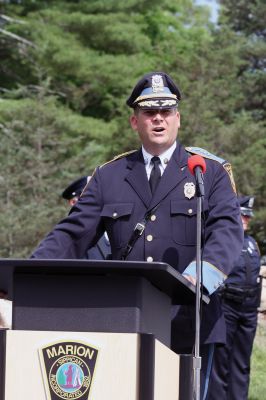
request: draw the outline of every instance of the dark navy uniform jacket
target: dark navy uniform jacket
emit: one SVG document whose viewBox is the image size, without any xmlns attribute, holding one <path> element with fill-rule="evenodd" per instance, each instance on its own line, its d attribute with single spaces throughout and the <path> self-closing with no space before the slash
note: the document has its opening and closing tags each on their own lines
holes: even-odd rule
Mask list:
<svg viewBox="0 0 266 400">
<path fill-rule="evenodd" d="M 260 252 L 257 243 L 254 238 L 245 233 L 244 238 L 244 244 L 240 256 L 237 261 L 236 261 L 230 274 L 224 283 L 227 284 L 232 285 L 245 290 L 251 288 L 257 288 L 253 296 L 247 296 L 243 302 L 243 306 L 247 308 L 253 308 L 257 309 L 259 305 L 260 299 L 260 280 L 259 276 L 260 270 Z"/>
<path fill-rule="evenodd" d="M 189 199 L 184 194 L 184 184 L 195 182 L 186 165 L 189 155 L 179 142 L 161 178 L 155 193 L 151 194 L 141 149 L 97 168 L 80 199 L 72 209 L 69 216 L 62 220 L 42 242 L 33 254 L 34 258 L 83 258 L 88 247 L 93 246 L 106 230 L 110 240 L 113 259 L 120 259 L 123 250 L 127 244 L 137 222 L 141 222 L 146 212 L 159 205 L 147 224 L 144 234 L 139 238 L 127 259 L 138 261 L 160 261 L 168 263 L 181 273 L 187 272 L 195 276 L 196 234 L 196 196 Z M 243 234 L 238 201 L 230 183 L 228 174 L 220 163 L 210 159 L 206 159 L 207 170 L 204 176 L 205 184 L 204 212 L 206 217 L 203 275 L 203 283 L 210 294 L 223 283 L 231 269 L 234 262 L 241 252 L 243 240 Z M 224 341 L 225 335 L 219 324 L 221 313 L 214 294 L 211 304 L 206 307 L 207 320 L 202 322 L 202 341 L 207 342 Z M 181 320 L 187 325 L 191 340 L 194 340 L 191 318 L 195 317 L 189 311 L 189 320 Z M 180 325 L 180 333 L 184 332 L 186 328 Z"/>
<path fill-rule="evenodd" d="M 88 250 L 85 257 L 86 259 L 95 260 L 104 260 L 110 257 L 111 255 L 111 248 L 110 243 L 108 239 L 104 234 L 99 240 L 96 245 Z"/>
<path fill-rule="evenodd" d="M 226 283 L 234 284 L 245 287 L 250 286 L 254 286 L 258 283 L 257 281 L 260 271 L 260 252 L 257 243 L 254 238 L 249 235 L 245 233 L 244 238 L 244 244 L 240 256 L 236 262 L 229 276 L 226 281 Z"/>
<path fill-rule="evenodd" d="M 251 236 L 245 233 L 244 238 L 244 244 L 240 256 L 236 262 L 229 276 L 226 280 L 226 283 L 236 284 L 243 287 L 256 285 L 259 282 L 257 281 L 260 271 L 260 252 L 256 240 Z"/>
</svg>

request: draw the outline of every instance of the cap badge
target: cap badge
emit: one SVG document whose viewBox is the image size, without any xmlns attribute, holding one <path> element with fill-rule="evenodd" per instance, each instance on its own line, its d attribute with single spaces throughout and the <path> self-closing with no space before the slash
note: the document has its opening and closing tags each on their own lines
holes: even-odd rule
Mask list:
<svg viewBox="0 0 266 400">
<path fill-rule="evenodd" d="M 164 86 L 163 79 L 161 75 L 153 75 L 152 78 L 152 90 L 154 93 L 163 92 L 164 92 Z"/>
<path fill-rule="evenodd" d="M 196 185 L 192 182 L 186 182 L 184 186 L 184 194 L 186 198 L 190 199 L 195 196 L 196 191 L 195 186 Z"/>
<path fill-rule="evenodd" d="M 250 198 L 248 202 L 248 207 L 251 208 L 254 206 L 254 197 L 250 197 Z"/>
</svg>

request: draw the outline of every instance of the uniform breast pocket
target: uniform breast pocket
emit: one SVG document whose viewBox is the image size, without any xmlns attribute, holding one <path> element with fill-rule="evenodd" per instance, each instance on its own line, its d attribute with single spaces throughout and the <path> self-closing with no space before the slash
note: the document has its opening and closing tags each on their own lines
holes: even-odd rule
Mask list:
<svg viewBox="0 0 266 400">
<path fill-rule="evenodd" d="M 196 199 L 188 200 L 171 200 L 171 223 L 173 239 L 176 243 L 183 245 L 196 245 L 197 228 L 196 223 L 196 218 L 197 208 Z M 208 205 L 206 201 L 204 201 L 203 209 L 206 213 L 208 210 Z"/>
<path fill-rule="evenodd" d="M 129 223 L 128 223 L 131 215 L 133 211 L 134 205 L 133 203 L 115 203 L 111 204 L 105 204 L 102 210 L 101 215 L 104 219 L 107 232 L 112 236 L 112 240 L 116 247 L 120 248 L 124 246 L 127 242 L 128 238 L 128 232 L 130 232 Z"/>
</svg>

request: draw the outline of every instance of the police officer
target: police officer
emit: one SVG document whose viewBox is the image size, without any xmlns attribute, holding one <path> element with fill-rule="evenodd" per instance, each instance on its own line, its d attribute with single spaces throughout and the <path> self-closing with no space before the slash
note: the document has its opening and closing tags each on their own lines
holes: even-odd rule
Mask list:
<svg viewBox="0 0 266 400">
<path fill-rule="evenodd" d="M 253 216 L 253 209 L 254 197 L 248 196 L 241 196 L 239 199 L 241 212 L 241 216 L 244 230 L 244 245 L 240 256 L 236 262 L 221 291 L 222 301 L 222 305 L 226 321 L 227 335 L 226 345 L 218 348 L 215 353 L 212 373 L 213 377 L 210 387 L 210 399 L 217 399 L 217 390 L 216 385 L 220 386 L 219 395 L 219 400 L 244 400 L 248 398 L 248 392 L 250 373 L 250 361 L 257 324 L 257 317 L 261 290 L 259 272 L 260 274 L 260 254 L 258 246 L 254 238 L 247 234 L 250 220 Z"/>
<path fill-rule="evenodd" d="M 210 304 L 204 308 L 201 327 L 201 342 L 205 349 L 202 372 L 202 398 L 206 398 L 208 379 L 204 378 L 208 370 L 207 366 L 212 352 L 208 350 L 215 342 L 225 342 L 225 327 L 215 291 L 224 281 L 231 269 L 232 263 L 241 251 L 243 239 L 239 208 L 233 185 L 233 180 L 229 163 L 198 148 L 184 148 L 177 139 L 180 122 L 178 104 L 181 98 L 180 91 L 169 75 L 163 72 L 151 72 L 142 77 L 136 85 L 126 103 L 133 111 L 130 120 L 131 128 L 138 133 L 142 145 L 140 149 L 116 157 L 111 161 L 97 168 L 76 205 L 71 210 L 70 215 L 59 223 L 34 252 L 33 258 L 81 258 L 88 246 L 92 246 L 106 230 L 110 239 L 113 259 L 155 262 L 161 261 L 169 264 L 185 276 L 191 283 L 196 283 L 196 211 L 195 180 L 188 170 L 188 158 L 194 153 L 200 153 L 206 158 L 205 191 L 203 210 L 205 217 L 205 240 L 203 254 L 203 284 L 206 291 L 211 297 Z M 174 350 L 192 350 L 195 338 L 194 324 L 195 314 L 194 306 L 181 307 L 173 322 L 172 346 Z M 143 222 L 144 232 L 131 244 L 132 233 L 139 222 Z"/>
<path fill-rule="evenodd" d="M 71 207 L 75 205 L 79 198 L 84 188 L 88 182 L 90 178 L 90 176 L 84 176 L 82 177 L 77 179 L 70 183 L 65 189 L 62 193 L 62 198 L 68 201 L 68 202 Z"/>
<path fill-rule="evenodd" d="M 89 181 L 91 177 L 89 176 L 84 176 L 79 178 L 68 185 L 62 194 L 62 197 L 67 200 L 70 206 L 73 207 L 77 202 L 84 188 Z M 96 244 L 96 245 L 89 249 L 86 253 L 85 258 L 93 260 L 103 260 L 111 257 L 111 248 L 109 239 L 105 231 L 103 235 Z"/>
</svg>

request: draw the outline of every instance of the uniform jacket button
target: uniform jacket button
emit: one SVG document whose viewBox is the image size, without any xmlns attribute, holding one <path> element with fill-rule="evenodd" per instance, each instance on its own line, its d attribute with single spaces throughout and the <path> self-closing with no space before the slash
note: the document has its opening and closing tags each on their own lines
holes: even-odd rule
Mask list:
<svg viewBox="0 0 266 400">
<path fill-rule="evenodd" d="M 153 236 L 151 235 L 147 235 L 147 241 L 151 242 L 153 240 Z"/>
<path fill-rule="evenodd" d="M 118 214 L 119 213 L 115 212 L 112 214 L 113 218 L 117 218 Z"/>
<path fill-rule="evenodd" d="M 154 215 L 151 215 L 150 219 L 151 221 L 155 221 L 156 219 L 156 215 L 152 214 Z"/>
<path fill-rule="evenodd" d="M 146 262 L 153 262 L 153 257 L 149 256 L 148 256 L 146 260 L 148 261 Z"/>
</svg>

